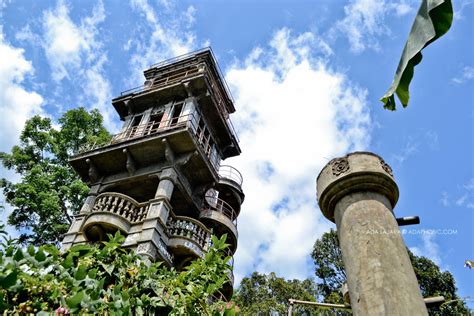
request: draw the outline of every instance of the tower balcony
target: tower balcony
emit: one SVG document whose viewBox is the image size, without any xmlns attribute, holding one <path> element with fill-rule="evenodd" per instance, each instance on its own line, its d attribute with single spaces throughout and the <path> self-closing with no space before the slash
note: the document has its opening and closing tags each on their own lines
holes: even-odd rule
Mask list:
<svg viewBox="0 0 474 316">
<path fill-rule="evenodd" d="M 232 184 L 238 189 L 241 190 L 243 179 L 242 174 L 235 168 L 229 165 L 221 165 L 219 169 L 219 176 L 222 181 L 227 181 Z"/>
<path fill-rule="evenodd" d="M 232 208 L 238 217 L 240 212 L 241 204 L 243 203 L 245 196 L 242 189 L 243 178 L 240 172 L 235 168 L 231 166 L 227 165 L 221 165 L 219 171 L 219 181 L 216 183 L 215 188 L 219 193 L 219 197 L 227 202 Z"/>
<path fill-rule="evenodd" d="M 236 252 L 238 235 L 237 228 L 237 214 L 229 204 L 223 200 L 209 194 L 205 196 L 203 206 L 199 218 L 208 226 L 213 227 L 213 233 L 218 236 L 225 234 L 227 234 L 227 243 L 229 243 L 232 254 Z"/>
<path fill-rule="evenodd" d="M 234 277 L 233 270 L 231 269 L 232 270 L 228 270 L 227 274 L 228 278 L 228 282 L 224 283 L 221 293 L 226 300 L 228 301 L 232 298 L 233 292 L 234 291 L 233 288 L 235 282 Z"/>
<path fill-rule="evenodd" d="M 98 195 L 92 208 L 90 213 L 86 217 L 83 227 L 86 239 L 93 242 L 106 240 L 106 234 L 119 231 L 124 235 L 128 235 L 131 231 L 132 226 L 137 225 L 141 225 L 147 216 L 150 205 L 150 202 L 140 203 L 128 196 L 120 193 L 112 192 L 107 192 Z M 203 223 L 196 219 L 184 216 L 178 216 L 170 212 L 166 226 L 164 230 L 167 236 L 167 245 L 169 249 L 173 254 L 175 258 L 191 258 L 201 257 L 208 251 L 212 232 Z M 221 210 L 225 207 L 219 204 L 218 209 Z M 228 255 L 232 256 L 231 251 Z"/>
<path fill-rule="evenodd" d="M 171 213 L 167 225 L 167 230 L 169 238 L 168 246 L 175 256 L 176 257 L 181 256 L 190 257 L 188 256 L 198 257 L 202 257 L 204 253 L 208 250 L 211 237 L 211 231 L 199 221 L 190 217 L 180 216 L 176 216 Z"/>
<path fill-rule="evenodd" d="M 143 221 L 147 215 L 149 207 L 149 203 L 139 203 L 132 198 L 123 194 L 112 192 L 104 193 L 97 196 L 95 203 L 90 213 L 84 223 L 83 230 L 88 241 L 102 241 L 106 239 L 106 233 L 114 233 L 118 230 L 127 235 L 133 224 Z"/>
<path fill-rule="evenodd" d="M 122 173 L 135 172 L 137 168 L 155 165 L 159 161 L 163 162 L 177 160 L 189 161 L 189 168 L 198 172 L 194 172 L 194 177 L 202 178 L 204 182 L 217 178 L 220 162 L 220 158 L 206 125 L 199 124 L 199 114 L 195 112 L 171 118 L 154 121 L 132 127 L 114 135 L 107 144 L 91 144 L 80 148 L 70 159 L 70 163 L 84 180 L 90 180 L 91 169 L 93 165 L 100 177 Z"/>
</svg>

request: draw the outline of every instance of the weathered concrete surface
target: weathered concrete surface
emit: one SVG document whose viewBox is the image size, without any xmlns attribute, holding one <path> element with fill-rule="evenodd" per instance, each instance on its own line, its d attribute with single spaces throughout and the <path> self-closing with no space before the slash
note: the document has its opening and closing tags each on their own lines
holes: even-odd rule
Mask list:
<svg viewBox="0 0 474 316">
<path fill-rule="evenodd" d="M 354 315 L 427 315 L 427 311 L 397 223 L 392 210 L 398 199 L 398 190 L 390 168 L 380 157 L 371 153 L 358 152 L 350 154 L 345 157 L 333 159 L 323 169 L 317 179 L 318 202 L 323 213 L 327 218 L 336 223 L 348 284 L 351 304 Z"/>
</svg>

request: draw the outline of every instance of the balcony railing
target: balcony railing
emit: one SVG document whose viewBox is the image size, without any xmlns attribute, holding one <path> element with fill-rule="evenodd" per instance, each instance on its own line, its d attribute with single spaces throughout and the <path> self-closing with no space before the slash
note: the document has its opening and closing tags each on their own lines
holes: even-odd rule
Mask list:
<svg viewBox="0 0 474 316">
<path fill-rule="evenodd" d="M 113 192 L 109 192 L 107 193 L 103 193 L 97 196 L 92 212 L 108 212 L 116 214 L 126 219 L 132 223 L 143 221 L 146 217 L 148 212 L 149 204 L 147 203 L 139 203 L 132 198 L 122 194 Z"/>
<path fill-rule="evenodd" d="M 233 224 L 237 227 L 237 214 L 229 204 L 221 199 L 218 198 L 212 195 L 206 195 L 204 201 L 204 205 L 203 209 L 205 210 L 209 210 L 220 213 L 224 215 L 231 220 Z"/>
<path fill-rule="evenodd" d="M 185 59 L 193 57 L 198 54 L 204 52 L 209 51 L 215 62 L 217 70 L 222 80 L 227 93 L 228 93 L 230 98 L 233 100 L 233 98 L 229 88 L 225 80 L 222 72 L 217 62 L 211 47 L 207 47 L 175 57 L 165 60 L 154 64 L 149 68 L 157 68 L 172 64 Z"/>
<path fill-rule="evenodd" d="M 219 176 L 226 179 L 230 180 L 234 182 L 240 186 L 242 186 L 243 180 L 242 174 L 235 168 L 231 166 L 227 165 L 221 165 L 219 171 Z"/>
<path fill-rule="evenodd" d="M 202 74 L 197 67 L 189 67 L 189 65 L 184 65 L 180 67 L 167 72 L 161 73 L 161 78 L 154 79 L 150 84 L 140 86 L 130 89 L 121 92 L 121 96 L 127 95 L 133 93 L 138 94 L 147 90 L 153 90 L 178 83 L 179 83 L 185 80 L 188 81 L 195 77 Z"/>
<path fill-rule="evenodd" d="M 205 71 L 205 68 L 210 66 L 203 62 L 197 60 L 193 63 L 188 63 L 180 66 L 169 71 L 160 73 L 160 78 L 156 78 L 151 82 L 149 84 L 143 85 L 121 92 L 121 96 L 132 94 L 138 94 L 148 90 L 153 90 L 162 88 L 166 86 L 173 85 L 182 82 L 188 81 L 203 74 L 211 91 L 212 98 L 219 112 L 224 119 L 229 129 L 238 143 L 239 139 L 237 134 L 231 120 L 230 120 L 228 111 L 225 105 L 226 103 L 225 98 L 219 87 L 218 82 L 221 82 L 227 95 L 231 102 L 233 102 L 233 97 L 221 71 L 216 61 L 215 65 L 218 74 L 217 78 L 211 71 Z M 186 59 L 204 51 L 209 50 L 215 61 L 211 48 L 207 48 L 201 50 L 180 56 L 158 63 L 151 66 L 157 68 L 165 66 L 171 63 Z"/>
<path fill-rule="evenodd" d="M 203 251 L 207 251 L 211 237 L 211 231 L 205 227 L 202 223 L 192 218 L 181 216 L 177 216 L 171 215 L 168 220 L 167 227 L 170 238 L 184 238 L 189 239 L 193 241 L 198 244 Z"/>
<path fill-rule="evenodd" d="M 132 127 L 120 133 L 113 135 L 110 142 L 103 144 L 88 144 L 87 146 L 83 146 L 74 154 L 76 155 L 99 148 L 132 140 L 142 138 L 151 137 L 180 128 L 186 127 L 190 130 L 209 160 L 209 161 L 216 171 L 219 170 L 220 158 L 212 143 L 209 131 L 206 126 L 203 127 L 198 125 L 198 115 L 195 113 L 190 113 L 158 122 L 154 121 Z"/>
<path fill-rule="evenodd" d="M 147 215 L 150 203 L 149 202 L 139 203 L 131 197 L 115 192 L 106 192 L 97 196 L 94 206 L 91 212 L 109 212 L 121 216 L 131 223 L 135 223 L 143 221 Z M 190 217 L 180 216 L 176 216 L 171 212 L 167 224 L 167 231 L 170 238 L 185 238 L 195 243 L 204 252 L 208 250 L 211 240 L 211 236 L 212 232 L 203 224 L 199 221 Z"/>
</svg>

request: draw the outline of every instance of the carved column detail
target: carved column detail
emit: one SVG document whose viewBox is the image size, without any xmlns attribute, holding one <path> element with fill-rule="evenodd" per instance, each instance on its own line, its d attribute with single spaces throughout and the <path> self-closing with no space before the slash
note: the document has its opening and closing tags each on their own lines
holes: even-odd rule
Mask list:
<svg viewBox="0 0 474 316">
<path fill-rule="evenodd" d="M 393 177 L 393 172 L 391 167 L 381 158 L 380 157 L 380 162 L 383 170 L 386 171 L 389 175 Z"/>
<path fill-rule="evenodd" d="M 348 171 L 350 168 L 349 162 L 347 158 L 335 158 L 337 159 L 333 159 L 330 163 L 332 167 L 332 171 L 333 175 L 338 176 Z"/>
</svg>

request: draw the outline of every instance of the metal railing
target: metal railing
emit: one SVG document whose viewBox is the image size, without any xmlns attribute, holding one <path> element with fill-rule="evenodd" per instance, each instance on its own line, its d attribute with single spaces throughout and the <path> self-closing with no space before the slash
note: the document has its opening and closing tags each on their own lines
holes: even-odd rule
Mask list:
<svg viewBox="0 0 474 316">
<path fill-rule="evenodd" d="M 240 186 L 242 186 L 243 182 L 243 178 L 241 173 L 235 168 L 231 166 L 227 165 L 221 165 L 219 169 L 219 176 L 226 179 L 230 180 L 234 182 Z"/>
<path fill-rule="evenodd" d="M 121 96 L 127 95 L 133 93 L 140 93 L 146 90 L 156 89 L 181 82 L 185 80 L 187 81 L 202 74 L 199 70 L 198 65 L 195 65 L 195 67 L 190 67 L 190 65 L 184 65 L 180 67 L 171 71 L 165 72 L 161 74 L 161 78 L 155 78 L 150 85 L 141 85 L 131 89 L 126 90 L 121 92 Z"/>
<path fill-rule="evenodd" d="M 155 78 L 150 85 L 143 85 L 120 92 L 122 96 L 134 93 L 140 93 L 147 90 L 156 89 L 181 82 L 190 80 L 193 78 L 203 75 L 206 80 L 209 87 L 212 92 L 211 97 L 218 110 L 222 115 L 229 129 L 238 143 L 239 140 L 233 124 L 229 117 L 229 114 L 225 105 L 225 99 L 221 92 L 217 83 L 222 81 L 222 85 L 231 102 L 234 102 L 234 99 L 218 65 L 210 48 L 206 48 L 201 50 L 166 60 L 162 62 L 152 65 L 151 68 L 155 68 L 162 67 L 167 65 L 193 56 L 206 50 L 210 51 L 211 55 L 215 62 L 217 72 L 220 79 L 215 77 L 213 73 L 209 71 L 201 71 L 202 66 L 208 67 L 208 65 L 202 61 L 196 61 L 195 64 L 185 64 L 166 72 L 161 73 L 159 78 Z"/>
<path fill-rule="evenodd" d="M 192 218 L 181 216 L 176 216 L 172 213 L 168 220 L 167 227 L 168 233 L 171 238 L 184 238 L 189 239 L 193 241 L 204 251 L 208 251 L 209 244 L 211 237 L 211 231 L 205 227 L 202 223 Z"/>
<path fill-rule="evenodd" d="M 223 200 L 216 197 L 212 195 L 206 195 L 204 199 L 204 203 L 203 208 L 205 210 L 209 210 L 221 213 L 231 220 L 233 224 L 237 227 L 237 214 L 229 204 Z"/>
<path fill-rule="evenodd" d="M 209 161 L 216 171 L 219 170 L 220 158 L 211 141 L 210 133 L 206 126 L 203 127 L 198 125 L 198 116 L 192 113 L 158 122 L 154 121 L 132 127 L 120 133 L 113 135 L 111 140 L 107 143 L 103 144 L 88 144 L 87 146 L 83 146 L 74 154 L 76 155 L 99 148 L 132 140 L 142 138 L 151 137 L 176 129 L 182 128 L 184 127 L 190 130 L 207 157 Z"/>
<path fill-rule="evenodd" d="M 212 57 L 218 73 L 222 80 L 225 89 L 229 96 L 232 101 L 234 101 L 233 97 L 225 79 L 215 56 L 211 47 L 206 47 L 201 49 L 178 56 L 156 63 L 150 66 L 150 68 L 158 68 L 175 63 L 182 60 L 196 56 L 196 55 L 204 52 L 209 51 Z"/>
<path fill-rule="evenodd" d="M 131 223 L 143 221 L 146 217 L 148 212 L 149 203 L 140 203 L 130 197 L 123 194 L 112 192 L 106 192 L 108 193 L 103 193 L 97 196 L 93 207 L 91 212 L 108 212 L 113 213 L 122 217 L 126 219 Z"/>
<path fill-rule="evenodd" d="M 124 131 L 117 134 L 113 135 L 110 143 L 113 144 L 127 141 L 133 139 L 154 135 L 178 128 L 187 126 L 188 121 L 192 119 L 191 115 L 186 115 L 157 122 L 158 121 L 153 121 L 143 124 L 131 127 Z"/>
<path fill-rule="evenodd" d="M 198 54 L 210 50 L 210 47 L 206 47 L 201 49 L 200 49 L 177 56 L 167 59 L 151 65 L 149 68 L 158 68 L 166 66 L 188 58 L 193 57 Z"/>
</svg>

